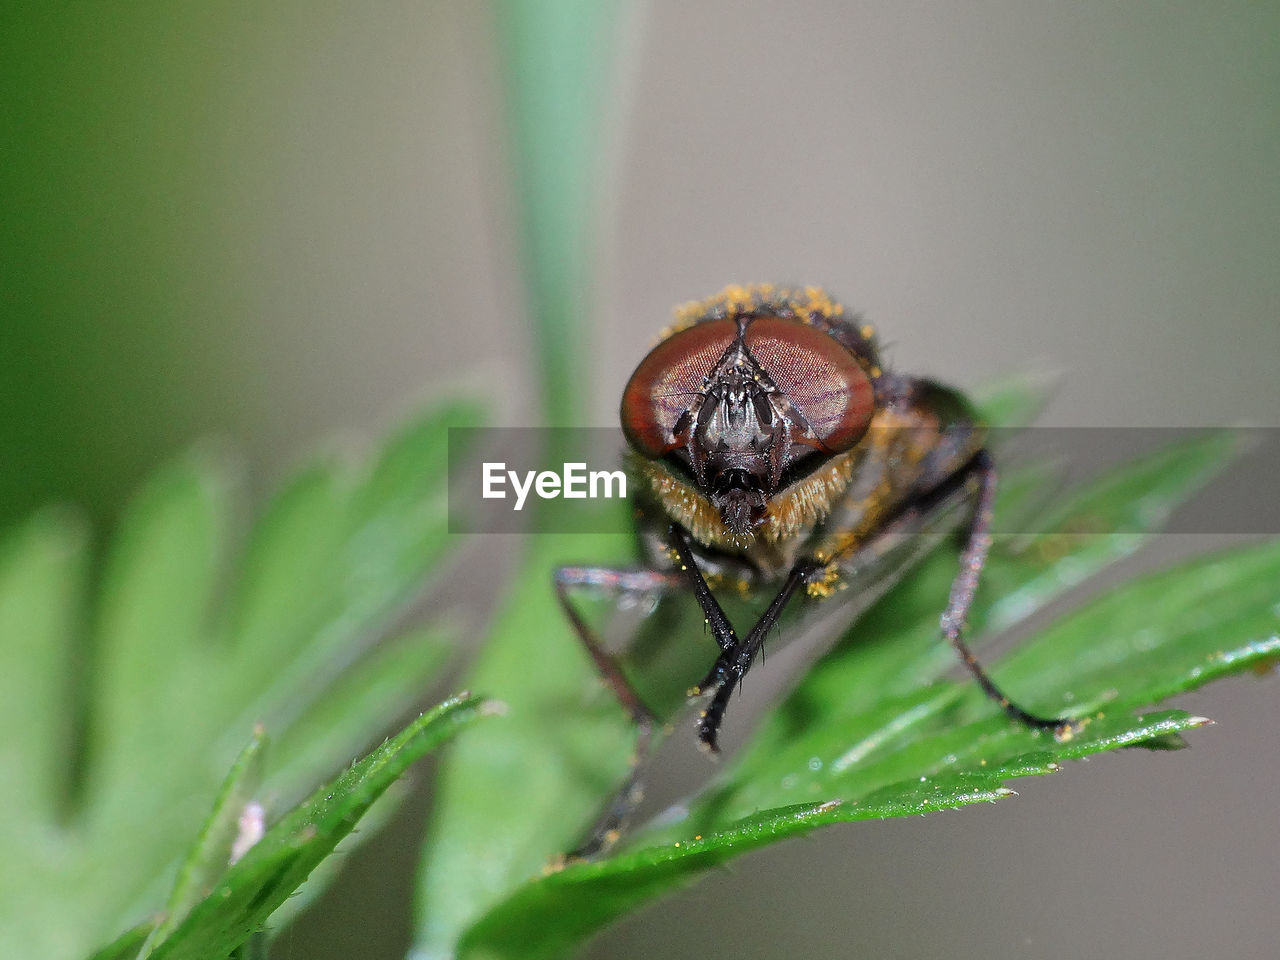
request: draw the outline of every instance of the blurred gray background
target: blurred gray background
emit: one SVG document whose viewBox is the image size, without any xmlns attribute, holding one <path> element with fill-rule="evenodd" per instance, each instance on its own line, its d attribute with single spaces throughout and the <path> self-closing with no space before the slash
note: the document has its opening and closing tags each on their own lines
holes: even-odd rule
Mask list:
<svg viewBox="0 0 1280 960">
<path fill-rule="evenodd" d="M 608 137 L 591 344 L 593 425 L 612 425 L 620 386 L 676 303 L 756 279 L 822 283 L 881 329 L 892 365 L 967 386 L 1034 366 L 1063 375 L 1044 422 L 1069 425 L 1278 425 L 1280 408 L 1280 7 L 1273 3 L 745 3 L 653 0 L 624 18 Z M 495 389 L 500 424 L 531 424 L 527 336 L 506 175 L 491 12 L 467 2 L 291 3 L 168 4 L 108 12 L 72 4 L 4 39 L 16 149 L 4 169 L 4 348 L 0 350 L 0 519 L 7 524 L 47 498 L 77 499 L 106 521 L 140 477 L 195 436 L 227 436 L 264 487 L 325 437 L 373 435 L 423 398 L 460 385 Z M 1177 755 L 1129 750 L 1016 784 L 1018 799 L 927 818 L 841 827 L 749 857 L 600 937 L 591 957 L 1274 957 L 1280 868 L 1277 684 L 1272 678 L 1229 680 L 1178 704 L 1218 720 Z M 422 810 L 354 857 L 351 873 L 277 944 L 279 957 L 402 956 L 412 831 Z M 1171 556 L 1217 544 L 1213 537 L 1174 537 L 1158 545 Z"/>
</svg>

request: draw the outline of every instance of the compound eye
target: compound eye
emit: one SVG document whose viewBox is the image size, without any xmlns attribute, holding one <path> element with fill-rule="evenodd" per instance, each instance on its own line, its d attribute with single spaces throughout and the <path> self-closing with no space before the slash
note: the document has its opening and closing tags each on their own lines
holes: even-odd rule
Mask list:
<svg viewBox="0 0 1280 960">
<path fill-rule="evenodd" d="M 804 418 L 812 431 L 811 436 L 793 434 L 793 441 L 812 444 L 831 454 L 849 449 L 866 433 L 874 411 L 874 389 L 870 378 L 849 350 L 827 333 L 796 319 L 772 316 L 761 316 L 752 321 L 746 331 L 745 342 L 751 353 L 770 376 L 778 390 Z"/>
<path fill-rule="evenodd" d="M 656 460 L 681 445 L 674 436 L 677 421 L 692 407 L 710 372 L 737 336 L 737 325 L 731 320 L 722 318 L 702 322 L 673 334 L 661 342 L 641 361 L 624 390 L 621 405 L 621 422 L 628 441 L 640 454 Z"/>
</svg>

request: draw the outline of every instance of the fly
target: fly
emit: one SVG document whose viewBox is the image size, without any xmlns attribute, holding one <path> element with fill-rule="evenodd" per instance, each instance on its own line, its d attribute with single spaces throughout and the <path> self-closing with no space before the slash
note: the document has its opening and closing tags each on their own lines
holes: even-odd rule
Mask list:
<svg viewBox="0 0 1280 960">
<path fill-rule="evenodd" d="M 996 685 L 964 641 L 965 622 L 990 545 L 996 471 L 983 428 L 960 393 L 933 381 L 888 371 L 881 362 L 873 330 L 819 288 L 735 287 L 677 311 L 677 322 L 639 364 L 622 393 L 621 412 L 644 566 L 630 570 L 566 567 L 555 572 L 558 598 L 595 667 L 637 726 L 637 746 L 631 776 L 577 856 L 594 856 L 613 843 L 639 797 L 641 765 L 651 748 L 658 716 L 571 601 L 572 591 L 588 588 L 643 595 L 692 592 L 720 653 L 687 696 L 699 706 L 695 735 L 702 748 L 714 754 L 729 701 L 788 605 L 840 596 L 864 607 L 892 583 L 893 570 L 907 565 L 913 539 L 944 527 L 959 507 L 967 512 L 957 574 L 940 616 L 940 630 L 984 692 L 1017 723 L 1065 736 L 1074 728 L 1070 719 L 1040 716 L 1019 706 Z M 733 626 L 720 599 L 728 595 L 770 600 L 745 634 Z"/>
</svg>

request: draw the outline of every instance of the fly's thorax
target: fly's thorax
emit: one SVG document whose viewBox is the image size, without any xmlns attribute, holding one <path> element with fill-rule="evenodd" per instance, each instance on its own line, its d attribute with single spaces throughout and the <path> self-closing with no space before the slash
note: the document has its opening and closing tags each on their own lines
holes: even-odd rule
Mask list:
<svg viewBox="0 0 1280 960">
<path fill-rule="evenodd" d="M 926 389 L 931 397 L 944 388 L 926 381 L 903 381 L 904 388 L 912 394 L 912 403 L 892 403 L 878 413 L 861 445 L 863 455 L 850 481 L 839 498 L 833 502 L 828 516 L 816 531 L 806 547 L 810 555 L 831 569 L 825 589 L 837 588 L 844 563 L 883 531 L 886 523 L 923 490 L 938 487 L 939 477 L 954 473 L 976 454 L 986 440 L 986 431 L 961 406 L 923 405 L 915 394 Z"/>
</svg>

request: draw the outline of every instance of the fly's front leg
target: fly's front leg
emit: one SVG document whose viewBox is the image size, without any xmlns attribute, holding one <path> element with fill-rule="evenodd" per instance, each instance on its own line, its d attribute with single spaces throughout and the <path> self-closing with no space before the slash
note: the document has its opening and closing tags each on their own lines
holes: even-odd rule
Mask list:
<svg viewBox="0 0 1280 960">
<path fill-rule="evenodd" d="M 700 716 L 698 724 L 698 738 L 700 745 L 713 754 L 718 752 L 718 734 L 729 700 L 753 662 L 767 634 L 777 623 L 785 607 L 795 592 L 821 565 L 805 563 L 797 565 L 788 575 L 781 589 L 765 612 L 735 649 L 722 655 L 703 684 L 704 688 L 713 683 L 718 683 L 715 695 Z"/>
<path fill-rule="evenodd" d="M 996 482 L 995 466 L 989 451 L 982 449 L 960 473 L 966 480 L 971 479 L 977 482 L 974 509 L 966 543 L 960 557 L 960 570 L 952 584 L 948 604 L 941 618 L 941 630 L 987 696 L 999 704 L 1005 713 L 1021 724 L 1036 729 L 1051 729 L 1058 739 L 1068 739 L 1079 725 L 1066 718 L 1047 718 L 1027 711 L 1011 700 L 991 679 L 963 638 L 967 615 L 977 590 L 978 581 L 992 542 L 991 529 Z"/>
<path fill-rule="evenodd" d="M 668 532 L 669 539 L 680 564 L 679 574 L 684 577 L 684 584 L 691 588 L 704 614 L 705 621 L 722 652 L 717 662 L 717 667 L 738 648 L 740 642 L 721 606 L 712 593 L 693 554 L 687 533 L 678 525 L 672 523 Z M 690 696 L 696 696 L 711 683 L 705 680 L 701 685 L 690 691 Z"/>
<path fill-rule="evenodd" d="M 613 592 L 648 594 L 659 594 L 684 587 L 683 581 L 674 574 L 653 570 L 615 570 L 606 568 L 565 567 L 555 570 L 554 581 L 557 597 L 566 616 L 598 672 L 620 704 L 628 713 L 638 733 L 626 781 L 604 810 L 592 830 L 579 846 L 568 855 L 568 859 L 588 859 L 599 855 L 615 843 L 628 819 L 642 798 L 642 771 L 651 751 L 656 719 L 624 674 L 618 661 L 605 647 L 571 601 L 569 594 L 572 589 L 592 587 Z"/>
<path fill-rule="evenodd" d="M 681 564 L 681 569 L 691 586 L 722 652 L 704 680 L 689 692 L 692 697 L 712 688 L 716 691 L 711 701 L 698 717 L 698 742 L 711 753 L 718 753 L 718 732 L 730 698 L 752 663 L 769 631 L 776 625 L 785 607 L 795 592 L 821 566 L 808 561 L 797 564 L 788 575 L 782 587 L 765 612 L 744 637 L 738 638 L 718 602 L 708 587 L 695 559 L 686 533 L 678 525 L 672 525 L 670 532 L 671 541 Z"/>
</svg>

